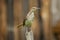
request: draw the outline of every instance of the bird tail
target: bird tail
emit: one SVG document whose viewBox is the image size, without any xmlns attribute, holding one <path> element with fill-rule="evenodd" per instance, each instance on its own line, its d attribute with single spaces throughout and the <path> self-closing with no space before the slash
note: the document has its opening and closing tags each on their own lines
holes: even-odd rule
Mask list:
<svg viewBox="0 0 60 40">
<path fill-rule="evenodd" d="M 23 23 L 18 25 L 17 24 L 17 28 L 21 28 L 23 25 Z"/>
</svg>

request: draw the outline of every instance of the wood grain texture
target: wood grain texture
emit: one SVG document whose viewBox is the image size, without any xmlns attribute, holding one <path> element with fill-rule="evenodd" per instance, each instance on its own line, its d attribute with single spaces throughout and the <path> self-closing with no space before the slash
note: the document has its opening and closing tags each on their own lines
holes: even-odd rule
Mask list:
<svg viewBox="0 0 60 40">
<path fill-rule="evenodd" d="M 7 29 L 6 31 L 7 27 L 7 22 L 6 11 L 6 7 L 5 0 L 1 0 L 1 40 L 6 40 L 6 35 Z"/>
<path fill-rule="evenodd" d="M 14 12 L 14 40 L 22 40 L 22 37 L 21 39 L 22 36 L 20 32 L 19 34 L 20 30 L 18 30 L 17 25 L 21 24 L 23 20 L 23 16 L 22 11 L 23 13 L 22 8 L 22 0 L 14 0 L 14 6 L 13 4 L 14 8 L 13 6 Z"/>
<path fill-rule="evenodd" d="M 44 32 L 45 40 L 53 40 L 52 37 L 52 29 L 50 25 L 50 18 L 51 20 L 50 15 L 51 17 L 50 13 L 51 15 L 50 10 L 50 0 L 42 0 L 42 4 L 41 13 L 43 24 L 43 28 Z"/>
<path fill-rule="evenodd" d="M 1 1 L 0 4 L 0 40 L 1 40 L 1 22 L 2 24 L 1 15 Z"/>
</svg>

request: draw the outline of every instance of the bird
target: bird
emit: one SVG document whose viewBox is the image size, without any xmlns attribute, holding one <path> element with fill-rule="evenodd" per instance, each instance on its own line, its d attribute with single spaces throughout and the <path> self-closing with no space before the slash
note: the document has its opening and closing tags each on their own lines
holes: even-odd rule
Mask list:
<svg viewBox="0 0 60 40">
<path fill-rule="evenodd" d="M 33 21 L 35 16 L 34 13 L 37 9 L 41 9 L 37 7 L 32 7 L 30 11 L 29 11 L 22 24 L 20 24 L 16 27 L 20 28 L 21 26 L 25 27 L 23 26 L 30 27 L 31 27 Z"/>
</svg>

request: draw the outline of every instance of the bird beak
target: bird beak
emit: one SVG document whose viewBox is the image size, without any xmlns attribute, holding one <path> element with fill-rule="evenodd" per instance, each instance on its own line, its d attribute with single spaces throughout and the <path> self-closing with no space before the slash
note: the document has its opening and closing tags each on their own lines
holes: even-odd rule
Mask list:
<svg viewBox="0 0 60 40">
<path fill-rule="evenodd" d="M 39 9 L 41 8 L 37 8 L 35 9 Z"/>
</svg>

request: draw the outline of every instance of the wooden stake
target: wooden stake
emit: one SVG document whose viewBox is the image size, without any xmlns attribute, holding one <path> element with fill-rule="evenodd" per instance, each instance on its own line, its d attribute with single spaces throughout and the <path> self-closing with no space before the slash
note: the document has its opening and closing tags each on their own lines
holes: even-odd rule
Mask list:
<svg viewBox="0 0 60 40">
<path fill-rule="evenodd" d="M 42 3 L 41 14 L 43 22 L 43 26 L 44 34 L 45 39 L 43 40 L 52 40 L 52 30 L 51 32 L 52 29 L 50 23 L 50 17 L 51 17 L 50 13 L 51 15 L 50 10 L 50 0 L 42 0 Z"/>
</svg>

